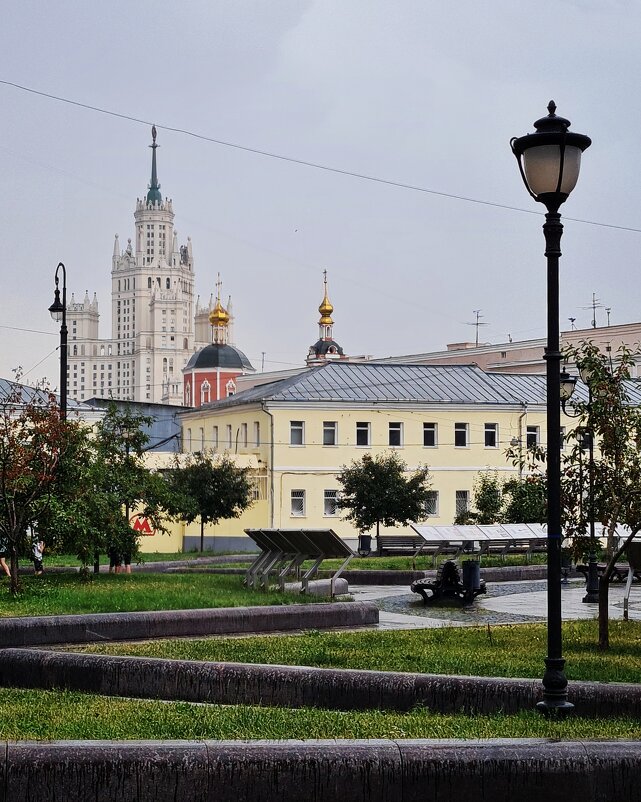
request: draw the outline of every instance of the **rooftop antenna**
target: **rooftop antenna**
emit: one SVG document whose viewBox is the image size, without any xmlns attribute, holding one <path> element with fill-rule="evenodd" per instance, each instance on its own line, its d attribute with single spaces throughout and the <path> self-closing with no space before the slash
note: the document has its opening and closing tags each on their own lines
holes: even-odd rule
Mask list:
<svg viewBox="0 0 641 802">
<path fill-rule="evenodd" d="M 575 322 L 576 318 L 574 317 L 569 317 L 568 319 L 571 324 L 571 330 L 576 330 Z"/>
<path fill-rule="evenodd" d="M 261 360 L 261 372 L 264 372 L 265 359 L 266 353 L 265 351 L 262 351 L 261 354 L 262 355 Z"/>
<path fill-rule="evenodd" d="M 481 313 L 482 310 L 473 310 L 474 315 L 475 313 L 476 318 L 475 322 L 465 323 L 465 325 L 474 326 L 475 328 L 475 346 L 478 347 L 479 341 L 479 327 L 482 326 L 488 325 L 488 323 L 482 322 L 480 320 L 482 316 Z"/>
<path fill-rule="evenodd" d="M 605 310 L 607 317 L 607 326 L 610 327 L 610 319 L 611 307 L 606 307 Z"/>
<path fill-rule="evenodd" d="M 596 315 L 596 308 L 602 308 L 602 304 L 598 298 L 596 298 L 596 295 L 593 291 L 592 296 L 592 303 L 588 306 L 581 308 L 584 309 L 592 309 L 592 319 L 591 324 L 592 328 L 597 328 Z"/>
</svg>

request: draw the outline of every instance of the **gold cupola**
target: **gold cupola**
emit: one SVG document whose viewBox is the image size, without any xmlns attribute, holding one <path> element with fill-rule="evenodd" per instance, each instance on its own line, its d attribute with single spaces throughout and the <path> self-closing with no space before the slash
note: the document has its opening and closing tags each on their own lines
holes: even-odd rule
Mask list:
<svg viewBox="0 0 641 802">
<path fill-rule="evenodd" d="M 213 338 L 213 342 L 218 343 L 225 343 L 225 338 L 226 330 L 230 320 L 230 316 L 222 305 L 220 298 L 222 283 L 220 279 L 220 274 L 218 274 L 217 287 L 217 297 L 214 307 L 209 315 L 209 321 L 212 328 Z"/>
<path fill-rule="evenodd" d="M 327 271 L 324 271 L 324 297 L 318 309 L 321 316 L 319 323 L 322 326 L 329 326 L 333 325 L 333 321 L 331 317 L 334 308 L 328 297 L 327 284 Z"/>
</svg>

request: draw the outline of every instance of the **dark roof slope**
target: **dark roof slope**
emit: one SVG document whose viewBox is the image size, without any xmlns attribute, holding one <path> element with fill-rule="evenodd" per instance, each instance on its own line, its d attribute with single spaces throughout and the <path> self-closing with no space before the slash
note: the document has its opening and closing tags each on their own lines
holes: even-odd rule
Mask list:
<svg viewBox="0 0 641 802">
<path fill-rule="evenodd" d="M 185 368 L 190 369 L 224 368 L 253 371 L 255 370 L 244 353 L 237 348 L 228 344 L 212 343 L 192 355 Z"/>
</svg>

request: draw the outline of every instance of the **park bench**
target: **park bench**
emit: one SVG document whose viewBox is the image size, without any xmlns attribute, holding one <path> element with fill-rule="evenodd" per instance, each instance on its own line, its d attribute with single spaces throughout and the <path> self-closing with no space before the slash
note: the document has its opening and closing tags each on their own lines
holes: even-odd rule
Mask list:
<svg viewBox="0 0 641 802">
<path fill-rule="evenodd" d="M 394 555 L 412 554 L 413 566 L 415 559 L 421 554 L 432 556 L 433 565 L 437 564 L 435 559 L 440 555 L 448 555 L 456 558 L 463 550 L 464 544 L 461 540 L 456 541 L 442 540 L 431 542 L 422 535 L 418 534 L 379 534 L 377 541 L 377 553 L 379 557 L 385 554 Z"/>
<path fill-rule="evenodd" d="M 471 581 L 461 581 L 459 570 L 455 562 L 448 560 L 440 565 L 435 579 L 423 579 L 415 580 L 411 585 L 411 591 L 421 595 L 425 604 L 445 599 L 458 601 L 463 604 L 471 604 L 475 597 L 486 592 L 485 580 L 479 580 L 477 586 Z"/>
</svg>

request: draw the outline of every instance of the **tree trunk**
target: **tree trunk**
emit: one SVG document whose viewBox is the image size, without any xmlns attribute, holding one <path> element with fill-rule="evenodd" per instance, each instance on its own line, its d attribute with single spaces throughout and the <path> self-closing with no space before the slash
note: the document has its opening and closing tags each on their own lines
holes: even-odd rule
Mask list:
<svg viewBox="0 0 641 802">
<path fill-rule="evenodd" d="M 203 553 L 204 551 L 204 521 L 202 517 L 201 516 L 200 527 L 200 552 Z"/>
<path fill-rule="evenodd" d="M 18 558 L 17 549 L 15 543 L 10 543 L 10 550 L 11 554 L 10 559 L 10 571 L 11 575 L 10 588 L 11 595 L 14 596 L 20 592 L 21 588 L 18 566 Z"/>
<path fill-rule="evenodd" d="M 380 549 L 379 534 L 380 522 L 381 521 L 377 520 L 376 525 L 376 538 L 377 544 L 376 542 L 377 550 L 379 555 L 381 554 Z"/>
<path fill-rule="evenodd" d="M 609 576 L 607 571 L 599 578 L 599 589 L 598 593 L 599 597 L 598 606 L 598 644 L 600 649 L 605 650 L 609 649 L 609 626 L 608 605 L 609 583 Z"/>
</svg>

